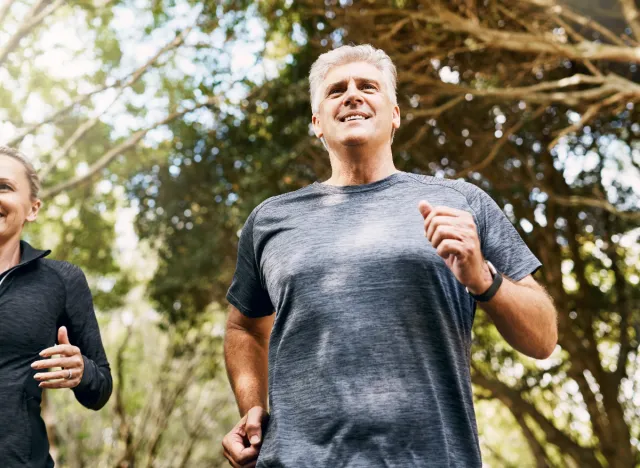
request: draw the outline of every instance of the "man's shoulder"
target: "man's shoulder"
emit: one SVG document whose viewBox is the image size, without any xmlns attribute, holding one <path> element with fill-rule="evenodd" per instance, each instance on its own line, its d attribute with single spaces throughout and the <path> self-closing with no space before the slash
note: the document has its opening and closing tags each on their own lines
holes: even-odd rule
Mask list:
<svg viewBox="0 0 640 468">
<path fill-rule="evenodd" d="M 308 200 L 307 194 L 308 195 L 313 193 L 312 184 L 299 189 L 270 197 L 266 199 L 253 209 L 249 219 L 263 216 L 283 208 L 289 208 L 294 204 Z"/>
<path fill-rule="evenodd" d="M 461 179 L 450 179 L 412 173 L 405 173 L 408 178 L 416 182 L 429 186 L 437 186 L 441 188 L 453 190 L 463 195 L 468 199 L 473 199 L 482 194 L 486 194 L 485 191 L 476 185 Z"/>
</svg>

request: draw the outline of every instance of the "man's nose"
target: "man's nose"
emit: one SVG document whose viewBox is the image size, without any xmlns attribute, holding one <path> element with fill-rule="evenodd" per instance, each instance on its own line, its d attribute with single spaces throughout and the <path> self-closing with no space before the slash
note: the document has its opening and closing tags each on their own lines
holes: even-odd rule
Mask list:
<svg viewBox="0 0 640 468">
<path fill-rule="evenodd" d="M 357 103 L 362 103 L 363 101 L 362 96 L 359 89 L 354 85 L 350 85 L 347 89 L 344 98 L 344 106 L 351 106 Z"/>
</svg>

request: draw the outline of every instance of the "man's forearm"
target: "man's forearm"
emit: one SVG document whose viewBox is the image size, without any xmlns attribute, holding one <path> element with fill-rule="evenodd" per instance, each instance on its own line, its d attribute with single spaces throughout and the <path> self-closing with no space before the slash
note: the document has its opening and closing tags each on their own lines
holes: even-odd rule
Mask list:
<svg viewBox="0 0 640 468">
<path fill-rule="evenodd" d="M 505 278 L 497 293 L 490 301 L 479 304 L 490 316 L 501 334 L 515 349 L 529 356 L 539 359 L 547 358 L 552 352 L 557 342 L 557 321 L 555 308 L 551 299 L 540 286 L 533 286 L 514 283 Z"/>
<path fill-rule="evenodd" d="M 266 410 L 268 397 L 268 340 L 254 335 L 242 328 L 228 327 L 226 332 L 224 346 L 225 361 L 227 372 L 241 415 L 245 415 L 253 406 L 260 406 Z"/>
</svg>

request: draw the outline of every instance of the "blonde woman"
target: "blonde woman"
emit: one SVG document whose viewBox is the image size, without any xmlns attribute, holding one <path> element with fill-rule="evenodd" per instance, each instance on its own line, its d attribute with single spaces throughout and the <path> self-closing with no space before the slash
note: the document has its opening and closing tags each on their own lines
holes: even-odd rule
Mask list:
<svg viewBox="0 0 640 468">
<path fill-rule="evenodd" d="M 43 389 L 72 389 L 77 400 L 85 407 L 97 410 L 106 405 L 112 390 L 112 380 L 93 307 L 91 294 L 84 275 L 78 267 L 68 263 L 46 259 L 51 250 L 37 250 L 21 239 L 23 229 L 26 223 L 35 221 L 41 205 L 38 195 L 40 184 L 33 166 L 22 154 L 11 148 L 0 146 L 0 458 L 3 466 L 18 467 L 54 467 L 54 462 L 50 455 L 45 425 L 40 414 L 40 406 Z"/>
</svg>

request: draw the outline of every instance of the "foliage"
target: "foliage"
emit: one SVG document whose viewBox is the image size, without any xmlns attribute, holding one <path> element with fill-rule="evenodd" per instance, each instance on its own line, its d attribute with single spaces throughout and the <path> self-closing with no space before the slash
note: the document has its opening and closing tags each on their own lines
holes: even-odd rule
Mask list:
<svg viewBox="0 0 640 468">
<path fill-rule="evenodd" d="M 126 309 L 137 309 L 135 322 L 126 325 L 119 319 L 101 322 L 107 352 L 110 357 L 115 383 L 114 394 L 106 407 L 97 414 L 78 406 L 71 392 L 48 392 L 47 411 L 55 411 L 55 425 L 48 427 L 58 464 L 72 468 L 85 466 L 106 467 L 156 466 L 160 467 L 223 466 L 224 460 L 218 447 L 227 427 L 234 422 L 236 410 L 223 372 L 219 372 L 221 360 L 224 314 L 219 310 L 210 310 L 208 318 L 185 334 L 163 332 L 156 326 L 157 318 L 139 313 L 147 306 L 144 302 L 134 301 Z"/>
<path fill-rule="evenodd" d="M 601 10 L 599 0 L 451 1 L 194 1 L 7 1 L 0 5 L 0 143 L 14 145 L 33 156 L 44 181 L 44 207 L 39 223 L 30 227 L 26 237 L 37 246 L 53 248 L 55 257 L 76 262 L 87 272 L 101 316 L 119 393 L 97 417 L 72 404 L 70 392 L 49 393 L 56 404 L 46 407 L 47 423 L 56 422 L 52 444 L 64 466 L 180 465 L 179 456 L 192 466 L 221 464 L 218 441 L 236 418 L 221 368 L 220 346 L 221 306 L 234 270 L 238 233 L 249 212 L 264 199 L 327 177 L 330 171 L 324 148 L 309 132 L 308 69 L 321 52 L 344 43 L 370 42 L 388 52 L 397 66 L 402 125 L 394 140 L 395 164 L 402 170 L 453 178 L 462 177 L 490 192 L 545 266 L 537 276 L 555 300 L 559 313 L 560 345 L 550 360 L 538 362 L 522 358 L 503 342 L 485 315 L 479 312 L 474 329 L 473 372 L 484 459 L 491 466 L 631 466 L 639 463 L 640 407 L 634 395 L 639 392 L 640 280 L 638 248 L 640 153 L 638 56 L 640 25 L 633 1 L 618 0 L 618 9 Z M 139 251 L 119 250 L 116 229 L 131 209 L 138 211 L 134 224 L 141 241 Z M 120 321 L 133 309 L 132 294 L 142 288 L 157 314 L 151 322 L 137 309 L 133 326 Z M 253 52 L 259 60 L 245 69 L 237 63 Z M 163 395 L 148 392 L 157 385 Z"/>
</svg>

